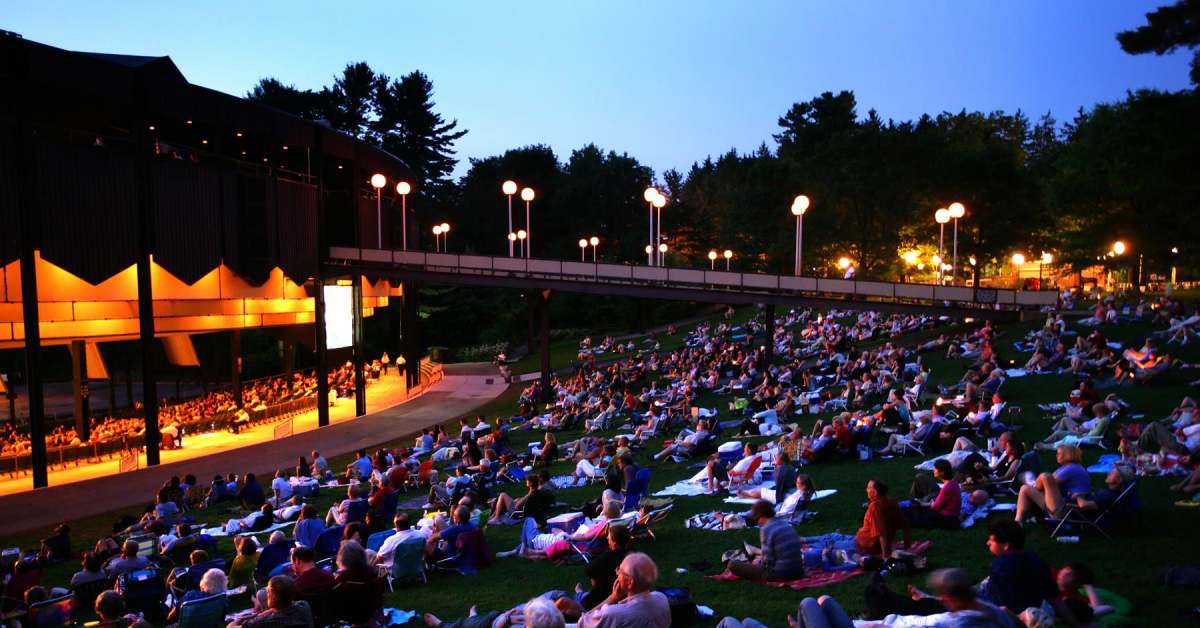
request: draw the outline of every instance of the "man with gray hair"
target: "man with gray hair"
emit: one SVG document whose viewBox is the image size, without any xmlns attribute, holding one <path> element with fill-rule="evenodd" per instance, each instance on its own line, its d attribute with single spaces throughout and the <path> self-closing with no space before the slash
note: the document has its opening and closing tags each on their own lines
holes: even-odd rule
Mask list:
<svg viewBox="0 0 1200 628">
<path fill-rule="evenodd" d="M 582 616 L 578 624 L 580 628 L 668 628 L 671 624 L 671 613 L 667 597 L 653 588 L 658 577 L 658 570 L 652 559 L 644 553 L 630 553 L 617 568 L 617 576 L 611 595 L 597 606 Z"/>
</svg>

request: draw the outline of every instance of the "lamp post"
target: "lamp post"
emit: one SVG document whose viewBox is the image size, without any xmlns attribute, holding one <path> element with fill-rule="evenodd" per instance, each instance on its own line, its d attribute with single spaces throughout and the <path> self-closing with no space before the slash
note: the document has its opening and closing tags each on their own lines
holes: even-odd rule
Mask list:
<svg viewBox="0 0 1200 628">
<path fill-rule="evenodd" d="M 523 258 L 527 257 L 527 246 L 526 242 L 528 235 L 527 231 L 523 229 L 518 230 L 516 236 L 519 241 L 520 252 L 519 256 Z"/>
<path fill-rule="evenodd" d="M 397 182 L 396 189 L 402 200 L 402 250 L 407 250 L 407 231 L 406 208 L 406 200 L 407 196 L 411 191 L 411 185 L 405 181 Z"/>
<path fill-rule="evenodd" d="M 448 234 L 451 229 L 448 223 L 443 222 L 440 226 L 441 230 L 442 238 L 442 252 L 447 254 L 448 250 Z"/>
<path fill-rule="evenodd" d="M 644 200 L 648 203 L 649 215 L 649 232 L 648 243 L 646 250 L 648 257 L 648 265 L 654 266 L 654 205 L 659 193 L 654 187 L 647 187 L 643 194 Z"/>
<path fill-rule="evenodd" d="M 1053 262 L 1053 255 L 1047 252 L 1042 252 L 1039 265 L 1039 280 L 1038 285 L 1039 289 L 1042 289 L 1043 275 L 1043 270 L 1044 266 Z"/>
<path fill-rule="evenodd" d="M 375 189 L 377 200 L 377 248 L 382 249 L 382 230 L 381 207 L 381 189 L 387 185 L 387 178 L 382 174 L 376 173 L 371 176 L 370 181 L 371 186 Z"/>
<path fill-rule="evenodd" d="M 440 238 L 442 231 L 441 225 L 435 225 L 432 229 L 433 234 L 435 237 L 435 252 L 440 252 Z"/>
<path fill-rule="evenodd" d="M 723 256 L 726 262 L 726 270 L 729 271 L 730 269 L 731 260 L 733 256 L 732 250 L 727 249 L 723 251 Z"/>
<path fill-rule="evenodd" d="M 950 217 L 954 220 L 953 239 L 952 268 L 952 285 L 956 285 L 957 271 L 957 228 L 959 219 L 965 215 L 965 208 L 963 204 L 959 202 L 955 202 L 949 205 L 948 209 Z"/>
<path fill-rule="evenodd" d="M 513 180 L 507 180 L 502 183 L 502 191 L 507 197 L 508 213 L 509 253 L 509 257 L 513 257 L 514 251 L 514 243 L 516 239 L 513 229 L 512 218 L 512 196 L 517 192 L 518 186 Z"/>
<path fill-rule="evenodd" d="M 588 240 L 584 238 L 578 241 L 578 245 L 581 250 L 581 262 L 585 262 L 586 251 L 588 244 Z"/>
<path fill-rule="evenodd" d="M 530 257 L 531 252 L 532 231 L 530 213 L 530 206 L 531 202 L 535 197 L 535 192 L 531 187 L 526 187 L 521 190 L 521 198 L 525 201 L 526 207 L 526 227 L 527 239 L 525 248 L 526 258 Z"/>
<path fill-rule="evenodd" d="M 1173 292 L 1176 281 L 1177 266 L 1177 262 L 1176 262 L 1179 251 L 1178 247 L 1173 247 L 1170 249 L 1171 255 L 1171 261 L 1170 280 L 1167 286 L 1167 291 L 1166 289 L 1167 296 L 1171 296 Z"/>
<path fill-rule="evenodd" d="M 661 210 L 665 205 L 667 199 L 663 194 L 659 193 L 653 202 L 657 216 L 656 220 L 657 224 L 655 241 L 661 243 L 662 239 L 661 228 Z M 659 244 L 659 252 L 658 265 L 662 266 L 664 263 L 663 255 L 665 251 L 664 245 Z"/>
<path fill-rule="evenodd" d="M 715 270 L 715 262 L 718 257 L 718 253 L 714 250 L 710 250 L 707 255 L 707 256 L 710 261 L 710 270 Z"/>
<path fill-rule="evenodd" d="M 791 207 L 791 212 L 796 218 L 795 252 L 794 261 L 794 274 L 797 276 L 801 275 L 802 265 L 802 221 L 805 213 L 810 204 L 809 198 L 804 195 L 797 195 L 794 200 Z"/>
<path fill-rule="evenodd" d="M 1022 253 L 1018 252 L 1011 255 L 1011 260 L 1016 277 L 1016 281 L 1018 289 L 1020 288 L 1020 267 L 1025 264 L 1026 260 L 1025 256 Z"/>
<path fill-rule="evenodd" d="M 597 236 L 592 236 L 588 242 L 592 248 L 593 256 L 592 254 L 593 263 L 597 263 L 597 247 L 600 241 Z"/>
<path fill-rule="evenodd" d="M 1112 246 L 1110 253 L 1111 256 L 1115 258 L 1121 256 L 1126 252 L 1127 248 L 1126 244 L 1120 240 L 1116 240 Z"/>
<path fill-rule="evenodd" d="M 945 208 L 939 208 L 935 213 L 935 221 L 939 224 L 940 228 L 938 263 L 936 277 L 939 285 L 943 284 L 943 271 L 942 264 L 940 260 L 944 258 L 944 226 L 950 219 L 950 212 Z"/>
<path fill-rule="evenodd" d="M 665 242 L 659 244 L 657 248 L 659 259 L 659 266 L 665 266 L 664 259 L 665 261 L 665 254 L 668 250 L 668 246 Z"/>
</svg>

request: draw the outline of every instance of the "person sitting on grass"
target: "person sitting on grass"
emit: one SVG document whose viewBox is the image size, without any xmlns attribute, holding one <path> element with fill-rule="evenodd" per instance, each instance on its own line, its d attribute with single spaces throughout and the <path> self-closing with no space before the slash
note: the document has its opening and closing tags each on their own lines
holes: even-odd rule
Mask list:
<svg viewBox="0 0 1200 628">
<path fill-rule="evenodd" d="M 1049 567 L 1039 556 L 1025 549 L 1025 530 L 1012 520 L 997 520 L 990 525 L 988 531 L 987 548 L 994 557 L 985 585 L 979 587 L 979 594 L 987 600 L 1015 614 L 1031 607 L 1040 607 L 1044 602 L 1056 600 L 1058 594 L 1058 588 Z"/>
<path fill-rule="evenodd" d="M 912 527 L 955 529 L 959 528 L 961 523 L 960 519 L 962 499 L 961 490 L 949 460 L 943 458 L 935 461 L 933 475 L 936 481 L 942 483 L 935 499 L 927 503 L 917 500 L 903 512 Z"/>
<path fill-rule="evenodd" d="M 628 526 L 609 526 L 608 531 L 608 550 L 593 558 L 585 567 L 585 572 L 589 579 L 591 587 L 586 593 L 578 582 L 575 588 L 575 598 L 581 605 L 584 610 L 590 610 L 606 599 L 611 593 L 617 577 L 617 570 L 627 554 L 631 538 Z"/>
<path fill-rule="evenodd" d="M 1082 422 L 1078 422 L 1068 417 L 1064 417 L 1055 424 L 1052 432 L 1048 437 L 1037 444 L 1036 448 L 1040 450 L 1049 450 L 1054 449 L 1061 444 L 1075 444 L 1086 438 L 1101 438 L 1106 434 L 1115 413 L 1111 412 L 1107 404 L 1100 402 L 1092 406 L 1093 418 Z"/>
<path fill-rule="evenodd" d="M 593 540 L 606 529 L 608 523 L 620 518 L 622 513 L 622 504 L 618 502 L 607 502 L 601 515 L 586 527 L 582 526 L 574 533 L 568 534 L 560 530 L 553 530 L 543 533 L 539 532 L 538 524 L 533 518 L 526 518 L 518 546 L 512 550 L 497 553 L 497 557 L 525 556 L 530 557 L 544 556 L 553 559 L 564 558 L 572 553 L 571 545 L 586 544 Z"/>
<path fill-rule="evenodd" d="M 877 619 L 878 623 L 863 622 L 867 626 L 986 626 L 990 628 L 1015 628 L 1017 624 L 1012 614 L 990 602 L 978 598 L 974 584 L 967 572 L 957 568 L 935 570 L 926 580 L 934 594 L 924 593 L 909 584 L 907 596 L 887 591 L 878 579 L 873 579 L 867 591 L 868 620 Z"/>
<path fill-rule="evenodd" d="M 790 523 L 781 518 L 777 518 L 773 505 L 763 499 L 753 503 L 749 519 L 760 526 L 760 548 L 746 547 L 750 549 L 757 549 L 750 561 L 729 561 L 726 566 L 729 572 L 741 578 L 754 581 L 775 580 L 791 580 L 803 577 L 804 571 L 802 550 L 803 546 L 802 540 Z"/>
<path fill-rule="evenodd" d="M 253 575 L 256 570 L 259 556 L 257 543 L 252 536 L 236 537 L 234 542 L 236 553 L 229 570 L 228 587 L 233 588 L 253 585 Z"/>
<path fill-rule="evenodd" d="M 612 592 L 605 600 L 582 616 L 578 623 L 579 628 L 614 628 L 621 627 L 654 628 L 669 628 L 672 622 L 669 602 L 664 594 L 653 589 L 658 577 L 658 570 L 653 560 L 644 553 L 630 553 L 620 564 Z"/>
<path fill-rule="evenodd" d="M 268 583 L 266 608 L 247 618 L 235 620 L 229 624 L 229 628 L 309 628 L 314 625 L 312 611 L 306 602 L 299 600 L 294 579 L 288 576 L 273 576 Z"/>
<path fill-rule="evenodd" d="M 472 606 L 467 617 L 453 622 L 446 622 L 431 613 L 425 613 L 422 618 L 426 626 L 433 628 L 505 628 L 514 627 L 537 628 L 562 628 L 569 622 L 573 623 L 578 620 L 582 610 L 574 600 L 563 597 L 553 601 L 544 596 L 540 596 L 505 612 L 494 611 L 479 615 L 477 608 Z"/>
<path fill-rule="evenodd" d="M 228 582 L 226 574 L 220 569 L 213 568 L 205 571 L 200 580 L 198 588 L 187 591 L 180 600 L 181 604 L 189 601 L 226 593 Z M 173 623 L 178 622 L 180 605 L 175 605 L 167 615 L 167 623 Z"/>
<path fill-rule="evenodd" d="M 365 495 L 369 489 L 367 485 L 355 483 L 351 485 L 347 488 L 347 499 L 343 500 L 329 509 L 326 518 L 326 526 L 342 525 L 346 525 L 349 521 L 348 517 L 351 513 L 352 509 L 361 502 L 365 503 Z"/>
<path fill-rule="evenodd" d="M 663 450 L 653 456 L 655 460 L 661 460 L 669 456 L 678 461 L 690 456 L 695 449 L 708 438 L 710 433 L 707 421 L 700 420 L 697 424 L 696 431 L 688 433 L 686 429 L 676 440 L 665 442 Z"/>
<path fill-rule="evenodd" d="M 522 511 L 525 517 L 531 517 L 543 522 L 547 512 L 554 501 L 553 496 L 541 487 L 540 477 L 534 473 L 526 476 L 525 481 L 527 488 L 526 494 L 515 499 L 508 493 L 500 492 L 492 503 L 492 512 L 488 524 L 502 524 L 513 511 Z"/>
<path fill-rule="evenodd" d="M 791 460 L 790 456 L 781 449 L 776 452 L 775 459 L 775 467 L 773 477 L 773 486 L 769 488 L 761 488 L 737 491 L 738 497 L 756 499 L 762 499 L 772 504 L 780 503 L 794 487 L 797 471 Z"/>
<path fill-rule="evenodd" d="M 801 538 L 807 544 L 824 546 L 832 549 L 888 558 L 897 547 L 896 538 L 903 531 L 904 545 L 911 545 L 910 528 L 907 521 L 897 503 L 887 497 L 888 486 L 880 480 L 874 478 L 867 483 L 866 490 L 868 505 L 862 525 L 853 536 L 836 533 Z"/>
<path fill-rule="evenodd" d="M 1015 516 L 1015 521 L 1020 524 L 1033 519 L 1040 514 L 1056 517 L 1064 515 L 1066 503 L 1091 493 L 1091 481 L 1086 469 L 1081 465 L 1082 453 L 1077 445 L 1060 445 L 1055 454 L 1060 467 L 1054 472 L 1039 475 L 1034 485 L 1022 485 L 1019 492 Z"/>
</svg>

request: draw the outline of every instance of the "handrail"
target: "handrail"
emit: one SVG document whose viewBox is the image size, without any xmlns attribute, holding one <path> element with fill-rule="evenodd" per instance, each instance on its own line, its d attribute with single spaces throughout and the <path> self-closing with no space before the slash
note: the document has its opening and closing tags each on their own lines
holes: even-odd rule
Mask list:
<svg viewBox="0 0 1200 628">
<path fill-rule="evenodd" d="M 330 247 L 331 260 L 378 262 L 460 275 L 521 276 L 532 278 L 619 284 L 650 283 L 657 285 L 672 284 L 679 288 L 731 289 L 824 295 L 840 298 L 853 297 L 865 299 L 903 299 L 1016 309 L 1057 304 L 1058 291 L 1048 290 L 1029 291 L 1000 288 L 981 288 L 867 280 L 826 278 L 758 273 L 539 259 L 530 259 L 416 251 Z"/>
</svg>

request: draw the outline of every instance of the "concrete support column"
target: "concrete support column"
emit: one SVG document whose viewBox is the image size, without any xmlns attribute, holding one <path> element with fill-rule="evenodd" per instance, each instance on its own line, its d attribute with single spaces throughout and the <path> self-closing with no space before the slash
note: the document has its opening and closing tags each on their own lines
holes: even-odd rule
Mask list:
<svg viewBox="0 0 1200 628">
<path fill-rule="evenodd" d="M 72 363 L 72 377 L 74 404 L 74 415 L 76 432 L 81 441 L 88 441 L 90 437 L 90 414 L 86 348 L 84 340 L 72 340 L 70 347 L 70 351 Z"/>
<path fill-rule="evenodd" d="M 242 377 L 242 369 L 243 363 L 242 354 L 241 333 L 241 329 L 235 329 L 231 331 L 230 339 L 231 379 L 232 393 L 234 397 L 235 404 L 237 408 L 242 408 L 244 404 L 243 396 Z"/>
<path fill-rule="evenodd" d="M 364 367 L 365 363 L 362 322 L 363 317 L 362 300 L 362 290 L 363 276 L 354 276 L 352 295 L 353 301 L 353 359 L 356 412 L 356 416 L 366 415 L 366 380 Z"/>
</svg>

